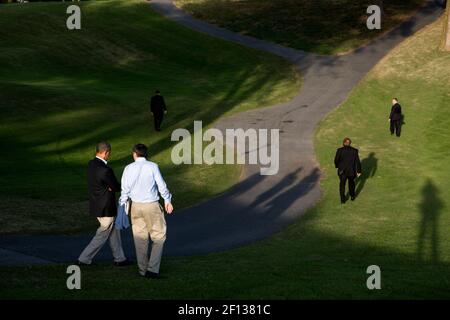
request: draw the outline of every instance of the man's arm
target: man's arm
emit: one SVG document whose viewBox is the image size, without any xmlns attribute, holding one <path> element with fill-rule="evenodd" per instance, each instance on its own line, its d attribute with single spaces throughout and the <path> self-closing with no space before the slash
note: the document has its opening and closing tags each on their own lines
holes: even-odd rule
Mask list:
<svg viewBox="0 0 450 320">
<path fill-rule="evenodd" d="M 154 178 L 158 188 L 158 190 L 165 202 L 166 203 L 171 203 L 171 200 L 172 196 L 168 189 L 166 184 L 157 165 L 155 165 L 154 170 Z"/>
<path fill-rule="evenodd" d="M 104 175 L 103 180 L 102 178 L 103 181 L 109 188 L 112 192 L 119 192 L 121 187 L 120 184 L 115 176 L 114 172 L 111 168 L 107 168 Z"/>
<path fill-rule="evenodd" d="M 339 166 L 340 158 L 340 150 L 338 149 L 336 153 L 334 161 L 335 167 L 336 168 L 340 167 Z"/>
<path fill-rule="evenodd" d="M 121 185 L 122 189 L 120 198 L 119 199 L 119 204 L 122 205 L 126 203 L 129 198 L 131 188 L 128 176 L 128 172 L 127 168 L 129 167 L 126 167 L 122 175 L 121 181 Z"/>
<path fill-rule="evenodd" d="M 156 164 L 154 170 L 154 178 L 158 188 L 158 190 L 165 202 L 165 209 L 168 214 L 171 214 L 173 210 L 173 207 L 171 203 L 172 196 L 168 189 L 166 184 L 160 172 L 159 168 Z"/>
</svg>

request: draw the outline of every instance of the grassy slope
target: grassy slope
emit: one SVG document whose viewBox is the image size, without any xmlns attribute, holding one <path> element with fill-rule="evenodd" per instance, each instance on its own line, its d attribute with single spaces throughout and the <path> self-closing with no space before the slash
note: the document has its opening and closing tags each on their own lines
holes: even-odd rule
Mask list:
<svg viewBox="0 0 450 320">
<path fill-rule="evenodd" d="M 2 154 L 0 161 L 0 233 L 78 230 L 94 226 L 96 222 L 85 217 L 86 207 L 85 165 L 93 155 L 93 147 L 98 140 L 107 139 L 113 144 L 111 164 L 120 178 L 123 167 L 131 161 L 130 151 L 133 144 L 143 142 L 150 146 L 151 160 L 158 162 L 174 195 L 174 204 L 178 208 L 190 205 L 224 191 L 235 182 L 239 173 L 239 166 L 174 166 L 170 159 L 171 142 L 170 135 L 175 128 L 192 127 L 194 120 L 202 120 L 205 126 L 210 125 L 221 116 L 288 100 L 298 91 L 301 80 L 293 67 L 279 58 L 202 35 L 178 26 L 153 12 L 145 1 L 82 2 L 82 31 L 67 31 L 65 21 L 67 4 L 55 3 L 48 4 L 2 5 L 0 12 L 0 38 L 3 46 L 0 52 L 0 147 Z M 155 134 L 149 111 L 149 97 L 157 87 L 165 94 L 169 110 L 161 133 Z"/>
<path fill-rule="evenodd" d="M 1 297 L 44 298 L 169 298 L 427 298 L 450 298 L 450 242 L 448 229 L 450 225 L 449 202 L 450 179 L 447 167 L 450 160 L 450 134 L 449 130 L 450 112 L 450 54 L 437 51 L 442 24 L 442 19 L 393 50 L 353 92 L 348 100 L 322 122 L 316 136 L 317 153 L 326 176 L 322 183 L 325 196 L 319 205 L 287 230 L 265 241 L 229 252 L 189 258 L 165 258 L 161 271 L 169 278 L 156 283 L 138 278 L 135 265 L 120 271 L 106 265 L 84 270 L 83 289 L 77 292 L 69 292 L 65 287 L 65 266 L 4 269 L 11 279 L 0 279 Z M 356 202 L 341 206 L 338 199 L 337 178 L 331 162 L 336 148 L 345 135 L 351 136 L 360 150 L 364 162 L 365 184 Z M 390 99 L 394 94 L 400 98 L 406 115 L 403 136 L 399 139 L 389 136 L 387 119 Z M 366 287 L 366 268 L 373 264 L 380 265 L 382 272 L 382 291 L 369 291 Z M 366 160 L 373 151 L 378 166 L 374 173 L 375 161 Z M 424 243 L 423 256 L 418 256 L 419 243 Z"/>
<path fill-rule="evenodd" d="M 366 11 L 369 5 L 376 4 L 380 1 L 354 0 L 312 0 L 245 0 L 241 1 L 231 0 L 175 0 L 178 6 L 197 17 L 235 31 L 240 32 L 295 48 L 326 54 L 334 54 L 344 52 L 362 45 L 401 22 L 423 2 L 423 0 L 384 0 L 384 8 L 385 14 L 381 30 L 368 30 L 366 26 L 367 15 Z"/>
</svg>

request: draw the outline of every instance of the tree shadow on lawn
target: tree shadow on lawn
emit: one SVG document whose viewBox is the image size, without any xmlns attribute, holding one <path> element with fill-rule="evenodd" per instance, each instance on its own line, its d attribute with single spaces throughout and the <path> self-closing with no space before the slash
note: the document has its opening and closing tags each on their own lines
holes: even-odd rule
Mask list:
<svg viewBox="0 0 450 320">
<path fill-rule="evenodd" d="M 187 128 L 192 131 L 193 120 L 202 120 L 204 126 L 208 126 L 236 106 L 253 98 L 256 106 L 259 97 L 258 92 L 266 92 L 285 76 L 281 74 L 275 75 L 266 68 L 272 60 L 265 61 L 258 51 L 243 49 L 242 62 L 240 58 L 230 61 L 238 47 L 227 42 L 211 38 L 179 26 L 155 13 L 145 2 L 134 2 L 129 4 L 124 1 L 103 5 L 84 3 L 91 11 L 112 10 L 114 19 L 120 19 L 120 11 L 125 8 L 138 17 L 140 22 L 146 22 L 145 26 L 135 25 L 145 31 L 154 31 L 164 27 L 175 32 L 165 31 L 161 35 L 168 38 L 160 44 L 167 51 L 158 62 L 150 61 L 130 61 L 125 68 L 112 63 L 111 67 L 86 65 L 79 74 L 64 75 L 64 71 L 58 73 L 58 86 L 28 85 L 23 83 L 52 83 L 56 75 L 42 76 L 38 79 L 32 74 L 23 76 L 16 82 L 0 83 L 9 90 L 0 109 L 11 110 L 11 128 L 23 128 L 23 132 L 5 131 L 1 145 L 3 150 L 9 150 L 12 158 L 19 154 L 17 161 L 9 161 L 10 168 L 1 170 L 7 175 L 16 170 L 18 175 L 28 173 L 35 177 L 42 176 L 42 183 L 49 177 L 42 191 L 38 183 L 29 188 L 34 197 L 54 195 L 51 191 L 51 175 L 61 175 L 66 173 L 64 187 L 72 186 L 70 194 L 81 196 L 85 181 L 70 181 L 85 178 L 85 163 L 80 163 L 78 151 L 91 149 L 99 139 L 113 141 L 112 167 L 120 170 L 130 161 L 129 150 L 133 144 L 140 142 L 148 144 L 152 157 L 168 149 L 177 142 L 170 141 L 170 132 L 176 128 Z M 155 83 L 160 83 L 173 93 L 166 95 L 170 110 L 163 124 L 163 132 L 156 134 L 153 130 L 148 101 Z M 46 121 L 47 125 L 42 128 L 35 126 L 33 132 L 26 130 L 26 126 L 14 125 L 14 122 L 21 123 L 32 120 L 58 119 L 74 109 L 81 114 L 68 121 Z M 138 36 L 126 38 L 126 34 L 118 29 L 118 36 L 126 47 L 133 43 L 141 51 L 148 51 L 157 57 L 153 43 L 147 44 Z M 199 42 L 200 49 L 212 51 L 208 59 L 209 67 L 217 67 L 212 71 L 207 69 L 201 55 L 185 49 L 187 45 L 192 45 L 192 39 Z M 130 141 L 125 152 L 114 145 L 125 140 Z M 148 15 L 142 14 L 135 8 L 146 8 Z M 28 97 L 32 102 L 23 103 L 23 97 Z M 214 50 L 221 53 L 221 57 L 214 57 Z M 15 166 L 20 164 L 26 169 L 17 170 Z M 178 101 L 178 105 L 170 104 L 171 99 Z M 86 59 L 93 52 L 86 50 Z M 95 73 L 86 73 L 91 66 Z M 25 114 L 21 119 L 16 116 L 21 112 Z M 55 141 L 58 147 L 48 147 Z M 97 114 L 88 114 L 96 108 Z M 84 83 L 96 85 L 83 86 L 80 81 Z M 188 57 L 179 57 L 184 52 Z M 55 187 L 53 191 L 58 191 L 61 187 Z M 186 87 L 192 91 L 186 94 Z M 19 105 L 19 109 L 9 107 Z M 100 31 L 95 37 L 103 35 Z M 86 46 L 93 45 L 87 41 Z M 6 124 L 8 118 L 3 118 Z M 20 194 L 24 191 L 23 185 Z"/>
<path fill-rule="evenodd" d="M 164 155 L 176 142 L 171 142 L 171 132 L 177 128 L 186 128 L 193 132 L 193 120 L 202 120 L 204 127 L 212 124 L 224 114 L 237 105 L 249 99 L 261 88 L 265 89 L 273 83 L 269 72 L 264 72 L 258 77 L 250 67 L 241 67 L 241 71 L 235 73 L 235 78 L 216 91 L 216 99 L 209 103 L 208 110 L 202 107 L 202 93 L 195 93 L 186 104 L 171 105 L 162 133 L 154 133 L 147 99 L 142 99 L 142 107 L 128 106 L 114 100 L 97 103 L 98 97 L 91 101 L 89 96 L 72 99 L 73 89 L 68 97 L 63 87 L 59 89 L 20 85 L 31 98 L 34 90 L 40 91 L 39 97 L 57 97 L 58 107 L 48 112 L 41 111 L 35 114 L 26 114 L 27 119 L 36 130 L 28 131 L 26 125 L 12 125 L 11 129 L 23 127 L 23 131 L 6 131 L 0 142 L 2 150 L 9 150 L 10 156 L 2 161 L 1 176 L 2 183 L 0 189 L 5 196 L 19 198 L 26 202 L 26 198 L 75 202 L 86 200 L 86 165 L 94 153 L 86 155 L 86 150 L 93 150 L 96 142 L 107 139 L 112 142 L 113 152 L 110 164 L 115 170 L 116 176 L 120 179 L 123 168 L 131 161 L 131 147 L 139 142 L 149 145 L 150 160 L 164 151 Z M 186 178 L 180 183 L 179 178 L 185 171 L 182 166 L 175 166 L 169 160 L 158 162 L 169 186 L 174 194 L 190 193 L 196 197 L 214 197 L 208 188 Z M 63 224 L 70 227 L 53 228 L 52 223 L 50 227 L 54 232 L 81 231 L 76 225 Z M 179 198 L 177 210 L 191 204 L 189 197 Z M 80 113 L 68 120 L 63 117 L 72 110 Z M 52 214 L 58 214 L 55 209 L 54 213 L 47 212 L 42 219 L 50 220 Z M 77 217 L 85 216 L 85 212 L 72 212 Z M 174 92 L 177 101 L 182 101 L 183 96 Z M 14 116 L 13 122 L 19 123 L 25 121 Z M 148 92 L 148 88 L 140 84 L 141 91 Z M 41 121 L 44 126 L 34 125 L 35 121 Z M 17 97 L 23 96 L 18 88 Z M 199 101 L 195 104 L 191 104 L 192 99 Z M 170 103 L 171 96 L 165 96 Z M 80 223 L 83 229 L 87 223 Z M 30 228 L 34 233 L 37 228 Z M 72 83 L 69 78 L 66 83 Z M 139 87 L 132 89 L 138 91 Z M 43 221 L 37 223 L 47 224 Z"/>
<path fill-rule="evenodd" d="M 86 163 L 93 155 L 93 148 L 98 140 L 109 140 L 113 145 L 113 153 L 110 163 L 119 178 L 125 165 L 131 162 L 131 147 L 139 142 L 149 145 L 151 159 L 157 157 L 164 175 L 176 193 L 187 192 L 212 196 L 208 189 L 189 179 L 180 184 L 179 177 L 185 172 L 185 168 L 174 166 L 164 155 L 170 156 L 170 148 L 177 143 L 170 140 L 172 129 L 186 128 L 193 132 L 193 120 L 202 120 L 205 128 L 237 106 L 249 101 L 256 107 L 279 82 L 287 80 L 282 72 L 275 72 L 271 63 L 278 60 L 267 59 L 255 50 L 243 49 L 242 59 L 234 57 L 238 47 L 221 40 L 213 39 L 181 27 L 153 12 L 146 3 L 138 3 L 149 10 L 149 15 L 139 16 L 142 21 L 158 20 L 155 24 L 150 23 L 149 31 L 164 27 L 175 32 L 166 31 L 162 32 L 170 41 L 161 44 L 162 48 L 173 50 L 164 54 L 158 62 L 133 60 L 128 62 L 125 67 L 112 63 L 110 67 L 80 64 L 80 70 L 74 73 L 64 63 L 62 68 L 39 73 L 22 73 L 16 77 L 0 79 L 1 95 L 0 109 L 4 116 L 1 122 L 6 125 L 1 131 L 0 148 L 9 152 L 9 157 L 2 158 L 0 170 L 0 192 L 8 197 L 52 200 L 79 201 L 86 199 Z M 163 133 L 154 133 L 148 104 L 150 96 L 156 87 L 162 89 L 169 106 L 169 112 L 163 124 Z M 180 58 L 184 48 L 193 43 L 199 41 L 200 49 L 212 51 L 207 63 L 215 70 L 210 70 L 200 56 L 191 50 L 186 51 L 187 57 Z M 154 46 L 138 41 L 136 47 L 142 51 L 154 50 Z M 124 45 L 140 40 L 139 36 L 127 38 L 121 34 Z M 104 7 L 117 10 L 118 2 Z M 214 49 L 221 53 L 221 57 L 214 57 Z M 293 69 L 286 64 L 281 67 L 288 71 Z M 178 37 L 181 42 L 171 45 Z M 85 51 L 86 58 L 93 53 Z M 103 6 L 91 7 L 100 10 Z M 88 41 L 85 46 L 92 45 Z"/>
<path fill-rule="evenodd" d="M 382 34 L 387 28 L 391 28 L 399 24 L 395 33 L 404 37 L 409 36 L 417 23 L 416 18 L 402 23 L 406 14 L 398 14 L 402 12 L 411 13 L 418 7 L 418 1 L 406 1 L 396 0 L 384 5 L 388 20 L 383 20 L 383 30 L 368 30 L 365 23 L 368 16 L 366 12 L 369 5 L 376 4 L 369 1 L 350 1 L 344 0 L 331 2 L 327 0 L 303 1 L 280 0 L 275 2 L 265 1 L 255 1 L 239 2 L 227 0 L 213 0 L 196 2 L 180 3 L 181 8 L 192 13 L 200 19 L 205 19 L 229 29 L 294 48 L 326 54 L 332 53 L 336 47 L 343 46 L 343 50 L 348 50 L 352 46 L 364 44 Z M 426 6 L 425 13 L 429 13 L 436 5 L 432 3 Z M 341 30 L 337 34 L 335 30 Z M 221 15 L 216 14 L 221 11 Z"/>
</svg>

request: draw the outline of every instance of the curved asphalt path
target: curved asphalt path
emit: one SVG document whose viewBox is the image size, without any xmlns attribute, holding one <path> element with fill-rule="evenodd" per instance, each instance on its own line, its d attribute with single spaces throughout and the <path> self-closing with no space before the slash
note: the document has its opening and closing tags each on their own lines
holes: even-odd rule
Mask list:
<svg viewBox="0 0 450 320">
<path fill-rule="evenodd" d="M 196 19 L 176 8 L 170 0 L 153 0 L 150 5 L 158 12 L 177 23 L 206 34 L 280 56 L 297 65 L 304 78 L 304 83 L 298 95 L 290 102 L 239 114 L 219 120 L 214 126 L 219 129 L 234 128 L 275 128 L 280 129 L 280 172 L 273 176 L 260 176 L 258 166 L 246 165 L 239 183 L 228 192 L 208 201 L 168 217 L 168 237 L 164 254 L 173 256 L 202 254 L 225 250 L 263 239 L 281 230 L 298 219 L 307 209 L 312 207 L 321 197 L 319 182 L 321 176 L 314 152 L 313 141 L 314 130 L 319 121 L 330 111 L 344 101 L 354 87 L 386 53 L 410 35 L 438 18 L 443 11 L 431 0 L 414 16 L 394 30 L 377 39 L 370 44 L 346 55 L 340 56 L 322 56 L 308 53 L 231 32 Z M 88 235 L 56 236 L 0 236 L 0 265 L 34 264 L 74 261 L 94 233 Z M 129 257 L 134 255 L 134 248 L 129 230 L 123 233 L 124 248 Z M 105 245 L 96 260 L 111 259 L 110 249 Z"/>
</svg>

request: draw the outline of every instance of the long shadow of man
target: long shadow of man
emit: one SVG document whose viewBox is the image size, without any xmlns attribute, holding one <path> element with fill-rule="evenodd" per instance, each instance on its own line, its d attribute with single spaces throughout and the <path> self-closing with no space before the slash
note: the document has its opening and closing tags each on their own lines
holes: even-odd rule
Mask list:
<svg viewBox="0 0 450 320">
<path fill-rule="evenodd" d="M 314 187 L 318 183 L 320 176 L 320 171 L 318 168 L 314 168 L 310 173 L 295 184 L 296 185 L 291 186 L 285 191 L 278 195 L 273 199 L 265 206 L 271 209 L 277 208 L 271 211 L 275 212 L 284 212 L 291 207 L 292 204 L 298 200 L 298 199 L 308 195 L 308 194 Z"/>
<path fill-rule="evenodd" d="M 357 180 L 356 193 L 357 197 L 363 189 L 367 180 L 372 177 L 374 177 L 378 167 L 378 160 L 375 156 L 375 152 L 371 152 L 369 156 L 361 161 L 362 173 L 362 175 Z"/>
<path fill-rule="evenodd" d="M 302 170 L 302 166 L 286 176 L 273 187 L 270 189 L 259 195 L 250 206 L 251 207 L 257 206 L 258 205 L 270 199 L 270 198 L 275 196 L 280 192 L 290 187 L 296 180 L 297 176 L 300 172 Z"/>
<path fill-rule="evenodd" d="M 433 263 L 439 263 L 439 246 L 438 223 L 440 212 L 443 209 L 444 205 L 438 195 L 439 191 L 431 179 L 428 179 L 421 192 L 423 199 L 419 206 L 421 214 L 421 220 L 419 228 L 418 243 L 418 250 L 417 252 L 419 261 L 423 261 L 425 245 L 429 242 L 431 246 L 431 257 Z"/>
</svg>

